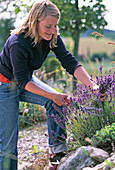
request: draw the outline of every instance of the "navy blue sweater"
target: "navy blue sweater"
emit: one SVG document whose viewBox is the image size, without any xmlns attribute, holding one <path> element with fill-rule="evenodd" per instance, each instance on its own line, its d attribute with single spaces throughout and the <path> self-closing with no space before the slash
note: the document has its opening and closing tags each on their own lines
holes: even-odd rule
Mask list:
<svg viewBox="0 0 115 170">
<path fill-rule="evenodd" d="M 25 33 L 24 33 L 17 35 L 15 34 L 11 35 L 6 42 L 0 55 L 0 73 L 7 78 L 12 81 L 12 79 L 15 79 L 16 82 L 19 87 L 25 88 L 26 84 L 30 81 L 34 70 L 40 69 L 47 57 L 47 56 L 51 49 L 55 54 L 57 58 L 58 58 L 62 65 L 66 70 L 68 72 L 72 75 L 73 75 L 75 68 L 79 65 L 80 65 L 72 54 L 66 49 L 64 44 L 60 36 L 58 36 L 57 45 L 59 46 L 52 49 L 49 48 L 49 41 L 43 40 L 42 43 L 42 47 L 43 45 L 42 49 L 39 44 L 37 44 L 34 46 L 33 47 L 32 40 L 28 37 L 26 38 L 24 37 Z"/>
</svg>

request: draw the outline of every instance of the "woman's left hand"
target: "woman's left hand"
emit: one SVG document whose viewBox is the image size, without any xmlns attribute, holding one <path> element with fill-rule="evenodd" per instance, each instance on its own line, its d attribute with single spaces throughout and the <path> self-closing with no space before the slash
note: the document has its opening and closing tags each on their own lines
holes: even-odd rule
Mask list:
<svg viewBox="0 0 115 170">
<path fill-rule="evenodd" d="M 106 100 L 106 95 L 107 97 L 106 93 L 105 91 L 105 93 L 100 95 L 101 99 L 102 102 Z"/>
</svg>

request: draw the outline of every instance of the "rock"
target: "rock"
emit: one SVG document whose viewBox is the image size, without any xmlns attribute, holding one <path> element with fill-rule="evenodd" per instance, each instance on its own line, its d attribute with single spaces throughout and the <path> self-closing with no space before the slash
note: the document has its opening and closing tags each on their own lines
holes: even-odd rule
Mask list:
<svg viewBox="0 0 115 170">
<path fill-rule="evenodd" d="M 88 167 L 83 168 L 83 170 L 111 170 L 109 169 L 114 170 L 115 170 L 115 154 L 112 155 L 112 156 L 102 163 L 97 165 L 96 166 L 92 168 Z"/>
<path fill-rule="evenodd" d="M 18 144 L 19 154 L 18 156 L 19 160 L 19 164 L 18 169 L 21 170 L 42 170 L 42 168 L 40 167 L 42 156 L 46 154 L 46 149 L 48 146 L 48 141 L 45 135 L 43 134 L 47 134 L 47 124 L 45 124 L 41 126 L 41 125 L 33 129 L 25 129 L 27 130 L 20 131 Z M 85 146 L 83 147 L 82 147 L 73 152 L 69 153 L 68 155 L 63 158 L 58 166 L 57 170 L 103 170 L 109 170 L 111 164 L 111 170 L 115 170 L 115 154 L 111 155 L 111 157 L 109 157 L 108 153 L 101 149 L 93 147 L 94 146 Z M 45 160 L 46 166 L 43 170 L 49 170 L 50 164 L 48 164 L 48 162 L 49 158 L 46 162 Z M 33 150 L 32 145 L 35 145 L 37 149 L 36 152 L 36 154 L 33 153 Z M 87 153 L 83 152 L 86 150 Z M 39 161 L 38 159 L 39 157 Z"/>
<path fill-rule="evenodd" d="M 81 170 L 86 167 L 89 167 L 87 168 L 94 166 L 92 167 L 96 166 L 97 162 L 97 161 L 101 162 L 108 158 L 109 157 L 108 153 L 104 151 L 101 149 L 96 148 L 92 146 L 84 146 L 79 148 L 74 152 L 73 152 L 62 159 L 57 169 L 58 170 L 70 170 L 72 169 Z M 87 170 L 89 170 L 88 168 Z"/>
<path fill-rule="evenodd" d="M 73 169 L 80 170 L 85 167 L 88 166 L 93 165 L 91 166 L 95 166 L 96 165 L 94 160 L 88 156 L 89 152 L 89 151 L 88 147 L 84 147 L 86 146 L 79 148 L 74 152 L 72 152 L 72 154 L 61 160 L 60 164 L 57 169 L 58 170 L 69 170 Z M 88 152 L 88 154 L 85 153 L 84 150 Z"/>
<path fill-rule="evenodd" d="M 90 157 L 93 158 L 99 162 L 102 162 L 108 158 L 109 158 L 109 154 L 103 150 L 98 148 L 92 147 L 90 150 Z"/>
</svg>

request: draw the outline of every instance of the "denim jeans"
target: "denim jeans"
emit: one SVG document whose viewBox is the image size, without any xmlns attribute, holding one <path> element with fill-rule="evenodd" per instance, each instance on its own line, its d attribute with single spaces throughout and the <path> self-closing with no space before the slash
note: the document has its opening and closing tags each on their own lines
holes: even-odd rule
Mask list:
<svg viewBox="0 0 115 170">
<path fill-rule="evenodd" d="M 63 118 L 53 106 L 53 101 L 45 97 L 38 95 L 32 93 L 26 90 L 19 87 L 14 83 L 4 83 L 0 82 L 0 170 L 17 170 L 17 165 L 18 159 L 17 161 L 18 154 L 17 150 L 18 132 L 18 121 L 19 107 L 19 103 L 20 101 L 27 102 L 40 105 L 45 107 L 46 109 L 47 118 L 48 134 L 49 149 L 50 153 L 56 153 L 67 150 L 66 139 L 67 138 L 63 139 L 59 137 L 63 134 L 64 134 L 66 138 L 66 133 L 58 124 L 57 125 L 54 121 L 50 116 L 53 112 L 54 115 L 59 115 L 61 120 Z M 54 89 L 42 82 L 40 80 L 33 76 L 32 79 L 34 82 L 44 89 L 51 92 L 58 93 L 58 92 L 54 90 Z"/>
</svg>

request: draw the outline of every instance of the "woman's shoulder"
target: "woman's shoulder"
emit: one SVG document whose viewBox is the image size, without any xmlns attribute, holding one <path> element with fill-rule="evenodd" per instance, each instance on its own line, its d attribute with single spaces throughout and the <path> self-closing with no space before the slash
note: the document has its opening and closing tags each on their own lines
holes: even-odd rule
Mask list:
<svg viewBox="0 0 115 170">
<path fill-rule="evenodd" d="M 31 42 L 32 43 L 29 37 L 25 37 L 25 33 L 18 34 L 14 34 L 14 32 L 8 39 L 8 43 L 11 47 L 12 45 L 25 46 L 26 47 L 31 46 Z"/>
</svg>

